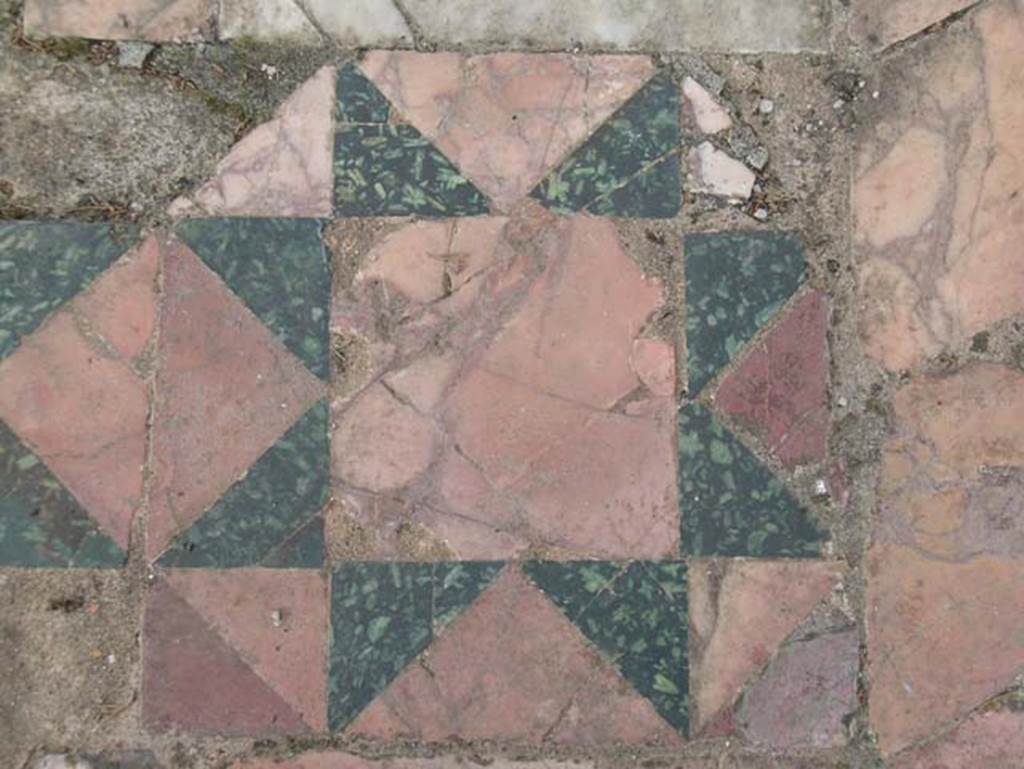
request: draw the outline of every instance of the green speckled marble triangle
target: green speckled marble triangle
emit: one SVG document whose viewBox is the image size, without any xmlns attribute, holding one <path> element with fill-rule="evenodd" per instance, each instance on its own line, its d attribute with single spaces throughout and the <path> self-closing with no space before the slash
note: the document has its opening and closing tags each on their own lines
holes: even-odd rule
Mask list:
<svg viewBox="0 0 1024 769">
<path fill-rule="evenodd" d="M 315 374 L 326 380 L 329 373 L 329 336 L 330 272 L 328 255 L 322 239 L 322 221 L 313 219 L 279 218 L 213 218 L 184 220 L 177 225 L 177 233 L 281 341 L 294 354 Z"/>
<path fill-rule="evenodd" d="M 679 477 L 683 551 L 694 556 L 806 557 L 820 557 L 821 544 L 827 535 L 790 493 L 782 482 L 765 466 L 703 406 L 692 403 L 681 409 L 679 417 Z"/>
<path fill-rule="evenodd" d="M 438 563 L 434 565 L 433 612 L 433 632 L 438 632 L 453 621 L 460 614 L 491 584 L 500 572 L 504 564 L 499 562 L 472 561 L 474 562 L 452 562 Z"/>
<path fill-rule="evenodd" d="M 355 68 L 349 64 L 339 74 L 336 112 L 337 124 L 334 151 L 334 213 L 341 217 L 415 215 L 427 217 L 465 216 L 488 213 L 488 200 L 438 149 L 415 128 L 409 124 L 388 122 L 391 111 L 387 98 Z"/>
<path fill-rule="evenodd" d="M 284 551 L 279 549 L 308 525 L 322 526 L 320 512 L 328 499 L 329 479 L 329 452 L 327 432 L 328 408 L 322 400 L 312 407 L 269 449 L 256 461 L 243 478 L 236 483 L 190 528 L 177 537 L 159 562 L 161 566 L 223 568 L 262 565 L 269 559 L 278 567 L 317 568 L 322 564 L 323 550 L 312 553 L 308 547 Z M 281 563 L 286 551 L 302 558 L 298 562 Z"/>
<path fill-rule="evenodd" d="M 368 125 L 364 124 L 343 124 L 338 127 L 335 139 L 334 171 L 334 207 L 336 215 L 343 217 L 416 215 L 426 217 L 448 217 L 484 214 L 490 210 L 487 200 L 456 168 L 451 162 L 411 125 L 403 124 Z"/>
<path fill-rule="evenodd" d="M 798 289 L 804 277 L 805 263 L 800 239 L 794 233 L 749 231 L 695 234 L 686 236 L 684 243 L 687 312 L 686 325 L 689 381 L 688 392 L 694 397 L 737 353 Z"/>
<path fill-rule="evenodd" d="M 365 123 L 382 124 L 388 122 L 391 110 L 389 102 L 379 89 L 352 64 L 347 64 L 339 71 L 337 83 L 337 97 L 335 113 L 337 123 Z"/>
<path fill-rule="evenodd" d="M 669 217 L 678 212 L 680 203 L 679 146 L 679 100 L 677 86 L 666 73 L 654 77 L 601 126 L 588 140 L 531 192 L 531 196 L 558 213 L 571 213 L 586 209 L 602 215 L 640 217 Z"/>
<path fill-rule="evenodd" d="M 328 723 L 331 730 L 340 730 L 353 720 L 432 640 L 433 564 L 352 562 L 343 564 L 332 574 L 331 639 L 328 690 Z"/>
<path fill-rule="evenodd" d="M 7 426 L 0 422 L 0 566 L 117 568 L 124 564 L 126 554 L 107 536 L 101 532 L 82 507 L 35 454 L 28 449 Z"/>
<path fill-rule="evenodd" d="M 110 225 L 66 222 L 16 222 L 0 222 L 0 361 L 18 346 L 21 339 L 33 331 L 56 309 L 79 292 L 126 250 L 134 233 L 123 242 L 115 238 Z"/>
<path fill-rule="evenodd" d="M 618 667 L 623 676 L 642 694 L 649 699 L 661 716 L 685 736 L 688 729 L 687 586 L 685 564 L 681 562 L 640 562 L 620 563 L 598 562 L 532 562 L 524 565 L 524 570 L 597 648 Z"/>
</svg>

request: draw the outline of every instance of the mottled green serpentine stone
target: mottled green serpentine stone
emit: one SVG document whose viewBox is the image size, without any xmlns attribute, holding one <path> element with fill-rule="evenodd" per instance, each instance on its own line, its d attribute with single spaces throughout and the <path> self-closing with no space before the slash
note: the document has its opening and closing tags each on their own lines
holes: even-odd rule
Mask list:
<svg viewBox="0 0 1024 769">
<path fill-rule="evenodd" d="M 98 529 L 85 510 L 35 454 L 25 446 L 5 424 L 0 421 L 0 566 L 117 568 L 124 565 L 125 554 L 116 543 Z"/>
<path fill-rule="evenodd" d="M 674 217 L 679 211 L 681 192 L 678 155 L 680 150 L 678 89 L 670 77 L 664 72 L 652 78 L 559 167 L 546 177 L 530 194 L 558 213 L 570 213 L 586 210 L 600 215 L 651 218 Z"/>
<path fill-rule="evenodd" d="M 804 277 L 805 263 L 800 239 L 794 233 L 759 231 L 689 234 L 684 241 L 686 285 L 686 333 L 689 379 L 688 392 L 694 397 L 740 350 L 798 289 Z"/>
<path fill-rule="evenodd" d="M 313 406 L 269 449 L 254 463 L 245 476 L 226 491 L 224 495 L 187 530 L 177 537 L 159 562 L 162 566 L 222 568 L 265 565 L 268 560 L 278 567 L 317 568 L 322 564 L 323 549 L 314 550 L 307 541 L 291 551 L 298 561 L 282 563 L 282 549 L 298 532 L 310 537 L 307 525 L 322 530 L 321 512 L 329 495 L 328 408 L 322 400 Z"/>
<path fill-rule="evenodd" d="M 135 231 L 116 238 L 110 225 L 68 222 L 0 221 L 0 361 L 12 352 L 22 339 L 38 327 L 54 311 L 84 288 L 126 250 L 135 237 Z"/>
<path fill-rule="evenodd" d="M 331 730 L 342 730 L 413 660 L 428 647 L 438 633 L 472 603 L 501 570 L 502 564 L 495 562 L 410 563 L 406 562 L 351 562 L 338 565 L 332 577 L 330 666 L 328 692 L 328 719 Z"/>
<path fill-rule="evenodd" d="M 579 562 L 531 562 L 524 564 L 524 571 L 641 694 L 648 698 L 662 717 L 685 736 L 688 729 L 687 586 L 686 568 L 683 562 Z"/>
<path fill-rule="evenodd" d="M 820 557 L 821 545 L 827 534 L 790 493 L 782 482 L 766 467 L 702 405 L 690 402 L 679 413 L 679 477 L 683 551 L 692 556 Z"/>
<path fill-rule="evenodd" d="M 337 123 L 373 123 L 380 124 L 388 122 L 391 109 L 387 99 L 372 82 L 368 79 L 353 64 L 346 64 L 339 72 L 337 84 L 337 97 L 335 115 Z"/>
<path fill-rule="evenodd" d="M 286 218 L 210 218 L 185 220 L 178 224 L 177 233 L 275 335 L 294 354 L 314 373 L 325 380 L 329 374 L 329 335 L 330 275 L 329 258 L 322 237 L 323 221 L 314 219 Z"/>
</svg>

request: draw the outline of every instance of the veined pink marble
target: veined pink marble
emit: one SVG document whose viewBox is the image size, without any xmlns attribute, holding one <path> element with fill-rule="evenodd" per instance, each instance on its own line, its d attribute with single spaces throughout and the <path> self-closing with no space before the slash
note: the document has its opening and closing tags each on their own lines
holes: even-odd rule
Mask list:
<svg viewBox="0 0 1024 769">
<path fill-rule="evenodd" d="M 400 114 L 433 142 L 482 191 L 491 197 L 499 210 L 507 211 L 632 95 L 654 72 L 652 61 L 646 56 L 574 56 L 566 54 L 505 53 L 471 56 L 449 53 L 424 54 L 404 51 L 372 51 L 362 63 L 363 70 L 396 106 Z"/>
<path fill-rule="evenodd" d="M 94 39 L 169 41 L 189 41 L 212 38 L 217 5 L 211 0 L 75 0 L 69 3 L 62 0 L 26 0 L 24 11 L 24 25 L 26 34 L 33 36 L 80 37 Z"/>
</svg>

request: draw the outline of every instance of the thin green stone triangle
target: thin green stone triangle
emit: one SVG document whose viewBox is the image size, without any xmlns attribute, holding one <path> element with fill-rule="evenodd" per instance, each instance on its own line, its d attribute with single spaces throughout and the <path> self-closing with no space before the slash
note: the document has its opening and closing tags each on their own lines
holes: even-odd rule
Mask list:
<svg viewBox="0 0 1024 769">
<path fill-rule="evenodd" d="M 684 240 L 686 286 L 686 338 L 688 354 L 689 392 L 694 398 L 704 387 L 741 349 L 799 288 L 806 272 L 803 251 L 799 238 L 794 233 L 757 231 L 690 234 Z"/>
<path fill-rule="evenodd" d="M 530 195 L 558 213 L 569 213 L 586 210 L 603 215 L 656 218 L 674 216 L 679 210 L 681 191 L 678 155 L 680 147 L 678 88 L 670 77 L 664 72 L 652 78 L 614 114 L 574 153 L 537 185 Z"/>
<path fill-rule="evenodd" d="M 459 172 L 455 165 L 411 124 L 390 122 L 391 107 L 385 96 L 351 64 L 340 72 L 336 110 L 337 122 L 334 151 L 334 213 L 341 217 L 415 215 L 427 217 L 467 216 L 487 213 L 489 209 L 487 198 Z"/>
<path fill-rule="evenodd" d="M 115 568 L 123 566 L 126 556 L 119 546 L 98 528 L 85 510 L 37 456 L 23 444 L 7 426 L 0 421 L 0 566 L 35 567 L 72 567 Z"/>
<path fill-rule="evenodd" d="M 134 235 L 117 240 L 110 225 L 67 222 L 43 222 L 15 221 L 0 223 L 0 360 L 13 352 L 23 338 L 39 327 L 50 314 L 84 288 L 126 250 Z"/>
<path fill-rule="evenodd" d="M 681 562 L 634 562 L 625 563 L 601 562 L 530 562 L 524 565 L 524 571 L 641 694 L 648 698 L 662 717 L 685 736 L 688 729 L 688 687 L 686 566 Z"/>
<path fill-rule="evenodd" d="M 322 526 L 320 512 L 328 499 L 329 481 L 329 450 L 327 434 L 328 408 L 323 400 L 312 407 L 254 463 L 245 476 L 231 487 L 192 527 L 177 536 L 159 562 L 161 566 L 224 568 L 260 565 L 268 558 L 276 561 L 275 565 L 297 568 L 318 568 L 322 562 L 322 549 L 312 561 L 304 560 L 312 554 L 306 548 L 290 551 L 304 559 L 298 562 L 282 563 L 283 553 L 279 548 L 310 523 Z"/>
<path fill-rule="evenodd" d="M 702 405 L 693 402 L 681 410 L 679 416 L 679 479 L 683 550 L 691 556 L 820 557 L 821 544 L 828 536 L 773 473 Z"/>
<path fill-rule="evenodd" d="M 315 374 L 325 380 L 329 374 L 329 339 L 330 271 L 328 254 L 322 239 L 322 221 L 313 219 L 283 218 L 210 218 L 184 220 L 177 225 L 177 234 L 228 286 L 277 338 Z"/>
</svg>

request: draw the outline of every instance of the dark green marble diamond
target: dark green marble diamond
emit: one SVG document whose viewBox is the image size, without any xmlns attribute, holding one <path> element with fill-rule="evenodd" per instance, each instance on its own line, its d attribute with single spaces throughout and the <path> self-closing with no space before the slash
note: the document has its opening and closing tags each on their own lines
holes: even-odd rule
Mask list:
<svg viewBox="0 0 1024 769">
<path fill-rule="evenodd" d="M 387 123 L 390 115 L 390 105 L 387 99 L 372 82 L 363 75 L 355 65 L 347 64 L 339 71 L 337 85 L 337 98 L 335 114 L 337 123 Z"/>
<path fill-rule="evenodd" d="M 111 539 L 100 531 L 84 509 L 35 454 L 30 451 L 4 423 L 0 421 L 0 566 L 35 567 L 72 567 L 115 568 L 124 565 L 125 554 Z"/>
<path fill-rule="evenodd" d="M 335 213 L 339 216 L 396 216 L 415 215 L 427 217 L 467 216 L 488 213 L 488 200 L 455 167 L 451 162 L 411 125 L 403 124 L 394 125 L 340 124 L 335 139 L 334 168 L 335 172 L 334 191 Z"/>
<path fill-rule="evenodd" d="M 737 353 L 798 289 L 804 277 L 805 267 L 802 245 L 794 233 L 750 231 L 695 234 L 686 236 L 684 243 L 687 312 L 686 325 L 689 381 L 688 392 L 694 397 Z"/>
<path fill-rule="evenodd" d="M 565 614 L 641 694 L 648 698 L 662 717 L 685 736 L 688 729 L 687 586 L 685 563 L 679 562 L 634 562 L 624 563 L 602 562 L 531 562 L 524 565 L 524 570 Z"/>
<path fill-rule="evenodd" d="M 87 286 L 89 282 L 125 252 L 135 233 L 120 240 L 115 237 L 109 225 L 66 222 L 16 222 L 0 222 L 0 360 L 10 354 L 18 345 L 21 339 L 37 328 L 56 309 Z"/>
<path fill-rule="evenodd" d="M 308 410 L 279 440 L 256 461 L 243 478 L 236 483 L 191 527 L 176 538 L 159 562 L 162 566 L 224 568 L 261 565 L 296 568 L 318 568 L 322 562 L 322 520 L 319 514 L 328 499 L 329 479 L 329 452 L 327 432 L 328 408 L 322 400 Z"/>
<path fill-rule="evenodd" d="M 294 354 L 315 374 L 326 380 L 329 373 L 329 331 L 330 277 L 329 258 L 322 237 L 323 222 L 313 219 L 281 218 L 212 218 L 184 220 L 178 224 L 177 233 L 277 337 Z"/>
<path fill-rule="evenodd" d="M 683 551 L 694 556 L 817 557 L 826 533 L 788 491 L 783 483 L 765 466 L 703 406 L 692 402 L 681 410 L 679 416 L 679 477 Z"/>
<path fill-rule="evenodd" d="M 569 213 L 585 210 L 602 215 L 655 218 L 675 216 L 680 206 L 679 144 L 679 100 L 677 86 L 666 73 L 654 77 L 589 138 L 587 142 L 538 185 L 530 195 L 558 213 Z"/>
</svg>

